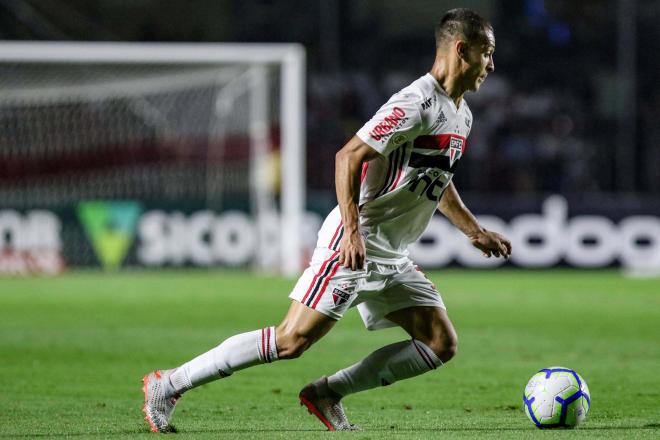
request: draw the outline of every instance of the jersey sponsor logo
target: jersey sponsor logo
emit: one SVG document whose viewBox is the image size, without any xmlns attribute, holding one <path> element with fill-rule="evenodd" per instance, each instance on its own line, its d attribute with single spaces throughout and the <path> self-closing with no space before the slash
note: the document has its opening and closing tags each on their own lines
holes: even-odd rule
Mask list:
<svg viewBox="0 0 660 440">
<path fill-rule="evenodd" d="M 462 154 L 463 148 L 463 143 L 464 145 L 463 139 L 452 136 L 449 143 L 449 158 L 450 162 L 449 163 L 450 167 L 454 165 L 454 162 L 460 158 Z"/>
<path fill-rule="evenodd" d="M 391 134 L 395 128 L 396 128 L 404 121 L 405 111 L 399 107 L 394 106 L 389 116 L 385 117 L 383 121 L 378 124 L 371 130 L 370 135 L 374 140 L 379 141 L 385 137 Z"/>
<path fill-rule="evenodd" d="M 433 96 L 430 97 L 425 99 L 421 104 L 422 110 L 428 110 L 431 106 L 433 104 L 436 102 L 437 98 L 434 94 Z"/>
<path fill-rule="evenodd" d="M 349 293 L 339 289 L 340 288 L 335 288 L 332 293 L 332 295 L 333 301 L 335 305 L 340 305 L 346 303 L 350 297 Z"/>
<path fill-rule="evenodd" d="M 418 197 L 425 195 L 428 200 L 435 202 L 439 201 L 447 185 L 451 178 L 452 177 L 434 169 L 429 169 L 427 172 L 418 174 L 417 176 L 413 177 L 408 186 L 409 191 L 418 194 Z"/>
<path fill-rule="evenodd" d="M 471 124 L 472 120 L 470 118 L 466 117 L 465 120 L 465 125 L 469 128 L 471 128 Z"/>
<path fill-rule="evenodd" d="M 437 124 L 435 125 L 441 125 L 446 123 L 447 122 L 447 118 L 442 110 L 436 119 L 435 123 Z"/>
<path fill-rule="evenodd" d="M 480 224 L 488 230 L 509 230 L 507 235 L 513 238 L 512 244 L 515 251 L 509 261 L 517 266 L 538 268 L 555 266 L 563 262 L 574 267 L 606 267 L 618 262 L 629 269 L 656 270 L 660 265 L 660 216 L 652 215 L 617 216 L 618 224 L 609 216 L 593 215 L 570 216 L 571 207 L 563 196 L 553 195 L 542 203 L 540 211 L 518 211 L 513 218 L 490 215 L 477 215 Z M 492 267 L 506 263 L 503 259 L 483 259 L 479 252 L 473 252 L 470 243 L 444 218 L 435 215 L 420 239 L 410 246 L 411 257 L 416 261 L 430 267 L 439 267 L 454 262 L 467 267 Z"/>
<path fill-rule="evenodd" d="M 62 222 L 55 213 L 43 210 L 31 210 L 24 213 L 11 209 L 0 209 L 0 274 L 29 274 L 34 273 L 55 274 L 65 270 L 65 263 L 62 252 Z"/>
<path fill-rule="evenodd" d="M 141 202 L 133 201 L 87 201 L 79 203 L 77 211 L 80 220 L 92 244 L 94 250 L 103 267 L 107 269 L 118 269 L 123 262 L 133 242 L 135 236 L 137 223 L 143 210 Z"/>
</svg>

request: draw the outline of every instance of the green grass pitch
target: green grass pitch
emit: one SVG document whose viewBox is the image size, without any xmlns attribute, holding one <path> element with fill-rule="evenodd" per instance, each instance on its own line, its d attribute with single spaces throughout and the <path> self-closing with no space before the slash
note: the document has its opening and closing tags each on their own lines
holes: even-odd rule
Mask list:
<svg viewBox="0 0 660 440">
<path fill-rule="evenodd" d="M 297 404 L 297 391 L 309 381 L 354 362 L 379 346 L 406 338 L 400 329 L 366 332 L 354 309 L 322 340 L 300 359 L 255 367 L 184 395 L 172 421 L 179 431 L 173 438 L 246 438 L 326 439 L 334 435 L 353 439 L 510 438 L 660 438 L 660 281 L 627 279 L 615 271 L 523 271 L 502 269 L 493 271 L 450 270 L 428 274 L 441 291 L 459 335 L 459 356 L 442 368 L 413 379 L 346 398 L 345 406 L 350 419 L 364 428 L 362 432 L 332 434 Z M 155 438 L 142 419 L 141 376 L 150 369 L 172 367 L 210 348 L 232 334 L 277 324 L 288 306 L 287 296 L 294 281 L 226 271 L 146 271 L 115 274 L 73 273 L 53 278 L 0 278 L 0 438 Z M 573 367 L 586 379 L 592 394 L 592 406 L 585 423 L 575 431 L 538 431 L 523 414 L 521 397 L 526 382 L 536 370 L 553 365 Z"/>
</svg>

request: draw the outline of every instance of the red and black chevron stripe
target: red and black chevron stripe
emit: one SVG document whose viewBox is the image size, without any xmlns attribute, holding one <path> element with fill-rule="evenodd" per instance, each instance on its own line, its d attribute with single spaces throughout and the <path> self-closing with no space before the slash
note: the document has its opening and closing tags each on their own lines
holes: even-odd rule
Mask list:
<svg viewBox="0 0 660 440">
<path fill-rule="evenodd" d="M 338 250 L 344 231 L 343 223 L 341 221 L 335 232 L 328 245 L 328 248 L 332 250 Z"/>
<path fill-rule="evenodd" d="M 379 197 L 389 192 L 395 188 L 400 178 L 403 166 L 405 155 L 405 145 L 404 147 L 398 148 L 391 153 L 389 157 L 389 165 L 386 179 L 385 180 L 383 188 L 377 193 L 375 197 Z"/>
<path fill-rule="evenodd" d="M 261 349 L 262 359 L 267 363 L 271 363 L 273 360 L 271 356 L 270 345 L 271 327 L 261 328 L 261 334 L 262 340 Z"/>
<path fill-rule="evenodd" d="M 431 370 L 436 369 L 437 367 L 433 361 L 430 355 L 426 352 L 424 348 L 420 347 L 414 339 L 413 338 L 412 342 L 414 346 L 420 355 L 420 356 Z"/>
<path fill-rule="evenodd" d="M 325 260 L 318 272 L 313 278 L 301 302 L 310 307 L 314 308 L 320 299 L 320 295 L 327 285 L 327 282 L 336 271 L 338 267 L 339 251 L 335 251 L 329 258 Z M 316 297 L 318 299 L 314 301 Z"/>
</svg>

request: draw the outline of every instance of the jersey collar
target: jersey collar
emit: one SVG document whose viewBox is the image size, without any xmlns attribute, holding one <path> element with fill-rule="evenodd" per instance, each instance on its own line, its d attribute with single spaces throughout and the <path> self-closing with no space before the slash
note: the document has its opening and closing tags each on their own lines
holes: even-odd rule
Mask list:
<svg viewBox="0 0 660 440">
<path fill-rule="evenodd" d="M 462 108 L 464 104 L 464 98 L 462 98 L 460 102 L 458 107 L 456 107 L 455 103 L 447 93 L 442 87 L 437 80 L 431 73 L 427 73 L 426 75 L 434 85 L 437 92 L 445 96 L 449 101 L 456 111 L 457 114 Z"/>
</svg>

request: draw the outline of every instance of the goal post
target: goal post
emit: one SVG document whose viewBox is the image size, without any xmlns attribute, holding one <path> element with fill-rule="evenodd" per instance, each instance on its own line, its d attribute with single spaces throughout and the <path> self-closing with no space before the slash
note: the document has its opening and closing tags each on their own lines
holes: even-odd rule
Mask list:
<svg viewBox="0 0 660 440">
<path fill-rule="evenodd" d="M 161 87 L 160 82 L 169 81 L 167 87 L 185 88 L 186 84 L 211 75 L 214 81 L 223 83 L 214 96 L 213 108 L 208 110 L 219 117 L 223 104 L 229 111 L 229 120 L 207 129 L 231 132 L 239 117 L 247 118 L 245 138 L 249 139 L 250 163 L 246 172 L 249 176 L 250 209 L 255 216 L 256 230 L 262 240 L 268 230 L 273 231 L 273 222 L 278 223 L 276 227 L 279 252 L 276 269 L 286 276 L 293 276 L 301 270 L 303 251 L 300 233 L 305 205 L 305 68 L 305 50 L 300 44 L 276 44 L 158 43 L 81 43 L 59 42 L 0 42 L 0 63 L 21 65 L 52 66 L 56 65 L 137 66 L 141 69 L 158 65 L 194 67 L 194 71 L 181 73 L 168 71 L 159 77 L 139 79 L 132 78 L 112 78 L 109 87 L 68 83 L 66 87 L 24 87 L 14 91 L 11 84 L 2 88 L 6 99 L 25 100 L 44 98 L 54 100 L 72 99 L 71 94 L 84 94 L 86 99 L 104 99 L 113 94 L 128 94 Z M 270 157 L 272 132 L 279 133 L 274 142 L 279 143 L 279 204 L 275 203 L 277 189 L 263 176 L 273 163 Z M 135 112 L 140 112 L 144 118 L 157 120 L 161 115 L 148 100 L 140 99 L 130 104 Z M 239 109 L 231 99 L 231 90 L 237 84 L 248 89 Z M 265 252 L 256 251 L 254 265 L 267 270 L 273 259 L 260 258 Z M 267 113 L 273 106 L 278 114 L 277 130 L 272 130 L 271 122 L 272 116 Z M 207 179 L 207 195 L 213 197 L 214 180 Z M 226 67 L 224 71 L 207 72 L 203 69 L 221 65 Z M 235 77 L 229 78 L 232 74 L 232 66 L 241 66 Z M 268 75 L 268 68 L 277 67 L 278 75 Z M 8 106 L 0 95 L 0 111 Z M 173 115 L 183 121 L 187 117 L 194 122 L 190 115 Z M 271 84 L 274 77 L 279 84 Z M 278 215 L 273 217 L 275 209 Z"/>
</svg>

